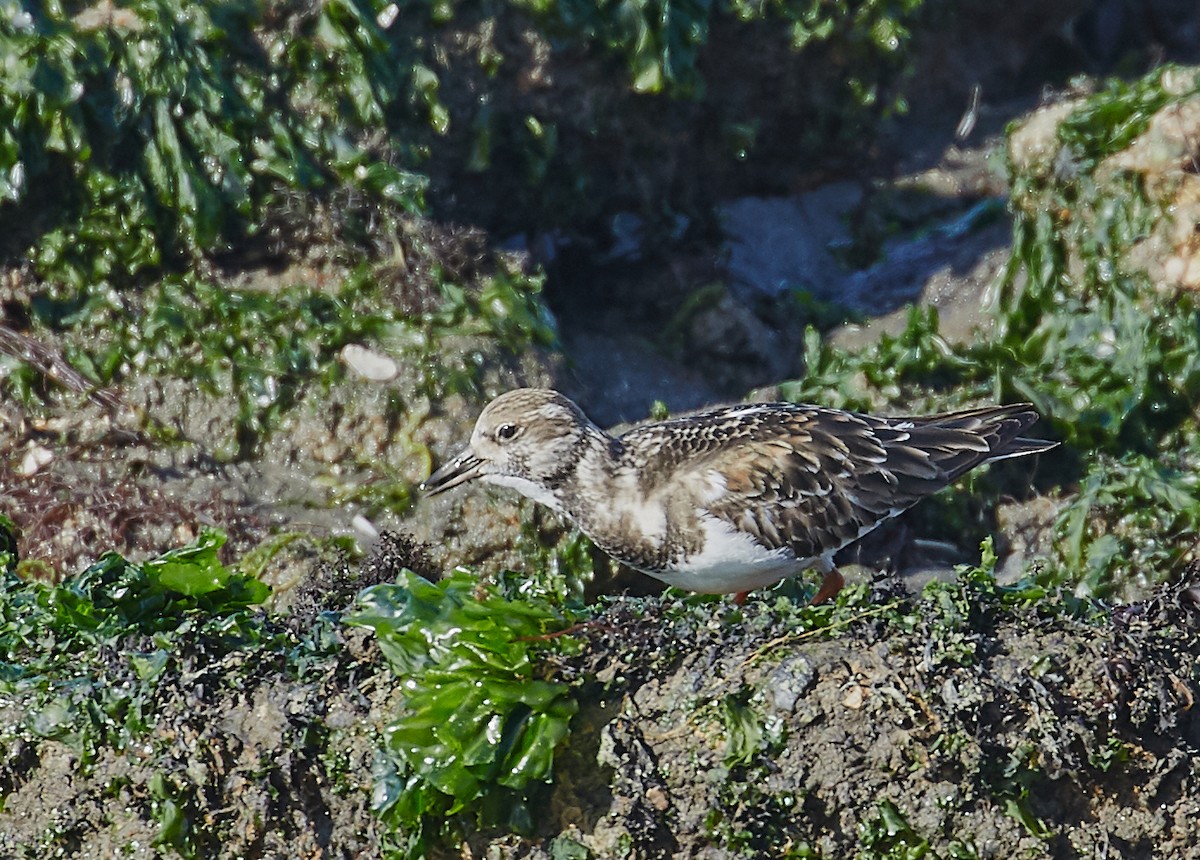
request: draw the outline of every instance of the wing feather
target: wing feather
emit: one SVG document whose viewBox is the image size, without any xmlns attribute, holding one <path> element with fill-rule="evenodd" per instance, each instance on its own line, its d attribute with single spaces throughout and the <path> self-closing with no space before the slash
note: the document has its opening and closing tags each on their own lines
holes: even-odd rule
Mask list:
<svg viewBox="0 0 1200 860">
<path fill-rule="evenodd" d="M 788 548 L 798 558 L 819 557 L 840 548 L 985 461 L 1045 450 L 1053 445 L 1019 437 L 1038 417 L 1026 404 L 976 409 L 930 417 L 882 418 L 806 405 L 764 404 L 727 408 L 632 429 L 619 440 L 627 455 L 642 464 L 643 491 L 673 498 L 690 498 L 699 509 L 725 520 L 769 549 Z"/>
</svg>

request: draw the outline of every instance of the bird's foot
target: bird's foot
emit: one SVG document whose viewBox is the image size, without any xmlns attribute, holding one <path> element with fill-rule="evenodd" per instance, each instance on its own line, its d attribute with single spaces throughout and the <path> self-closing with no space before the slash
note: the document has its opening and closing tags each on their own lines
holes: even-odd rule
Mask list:
<svg viewBox="0 0 1200 860">
<path fill-rule="evenodd" d="M 810 601 L 810 605 L 819 605 L 835 597 L 845 585 L 845 579 L 836 568 L 826 573 L 819 588 Z"/>
</svg>

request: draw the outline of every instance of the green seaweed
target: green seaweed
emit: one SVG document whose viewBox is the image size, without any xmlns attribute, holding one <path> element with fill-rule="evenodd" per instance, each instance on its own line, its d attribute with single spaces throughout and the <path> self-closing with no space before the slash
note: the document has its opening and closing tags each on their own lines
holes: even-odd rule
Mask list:
<svg viewBox="0 0 1200 860">
<path fill-rule="evenodd" d="M 434 585 L 405 570 L 395 584 L 373 586 L 362 593 L 344 623 L 371 628 L 405 695 L 402 709 L 385 729 L 384 758 L 377 763 L 374 810 L 393 828 L 400 856 L 423 856 L 434 841 L 460 831 L 465 821 L 529 833 L 533 825 L 530 803 L 538 786 L 551 780 L 556 748 L 567 734 L 578 705 L 568 684 L 545 678 L 537 657 L 570 641 L 555 636 L 567 627 L 567 619 L 545 601 L 529 598 L 511 601 L 461 570 Z"/>
<path fill-rule="evenodd" d="M 1194 449 L 1153 459 L 1141 454 L 1129 454 L 1119 459 L 1103 455 L 1090 464 L 1076 496 L 1063 508 L 1055 523 L 1058 561 L 1086 593 L 1107 597 L 1119 582 L 1135 582 L 1146 586 L 1159 579 L 1179 575 L 1188 557 L 1195 551 L 1200 525 L 1200 483 L 1195 466 L 1200 453 Z"/>
<path fill-rule="evenodd" d="M 150 778 L 147 785 L 151 798 L 151 814 L 159 823 L 159 831 L 152 844 L 170 847 L 180 856 L 187 860 L 196 857 L 198 853 L 191 837 L 192 824 L 187 814 L 187 802 L 184 792 L 176 785 L 174 780 L 157 771 Z"/>
<path fill-rule="evenodd" d="M 521 4 L 546 20 L 552 32 L 562 38 L 600 45 L 624 58 L 631 89 L 642 94 L 666 93 L 679 97 L 697 96 L 704 83 L 700 70 L 700 53 L 708 43 L 711 29 L 726 15 L 741 22 L 763 22 L 786 28 L 792 48 L 798 51 L 823 42 L 835 45 L 841 56 L 858 60 L 847 64 L 856 71 L 844 84 L 859 102 L 868 103 L 878 96 L 870 76 L 882 59 L 901 54 L 911 36 L 910 27 L 925 0 L 880 0 L 824 2 L 817 0 L 731 0 L 727 3 L 715 3 L 710 0 L 624 0 L 612 7 L 583 0 L 521 0 Z"/>
<path fill-rule="evenodd" d="M 885 797 L 876 804 L 875 814 L 859 825 L 859 837 L 862 848 L 857 856 L 862 860 L 885 860 L 916 860 L 931 855 L 929 840 L 917 834 L 894 802 Z"/>
<path fill-rule="evenodd" d="M 350 344 L 377 344 L 410 366 L 419 393 L 433 400 L 454 392 L 477 394 L 483 368 L 480 353 L 449 357 L 441 341 L 450 337 L 475 336 L 507 356 L 557 344 L 557 327 L 540 299 L 542 277 L 503 267 L 466 285 L 440 281 L 430 286 L 436 306 L 420 314 L 407 313 L 377 284 L 372 266 L 361 266 L 330 290 L 302 284 L 271 290 L 232 288 L 193 274 L 171 275 L 137 292 L 103 294 L 84 291 L 55 297 L 44 291 L 33 296 L 29 310 L 36 325 L 62 332 L 67 361 L 97 386 L 125 384 L 140 376 L 187 381 L 202 395 L 231 400 L 231 408 L 221 416 L 212 452 L 223 460 L 245 459 L 260 452 L 286 414 L 298 405 L 312 386 L 324 391 L 345 378 L 341 349 Z M 46 395 L 31 385 L 24 375 L 9 375 L 0 380 L 0 389 L 31 403 Z M 408 487 L 391 487 L 376 494 L 403 503 Z M 173 431 L 161 428 L 169 442 Z M 362 490 L 369 496 L 380 488 Z"/>
<path fill-rule="evenodd" d="M 0 47 L 7 59 L 0 72 L 0 197 L 19 207 L 54 199 L 60 206 L 37 217 L 31 253 L 40 273 L 77 289 L 90 289 L 215 252 L 256 232 L 292 192 L 323 193 L 339 182 L 353 185 L 377 203 L 412 212 L 420 210 L 424 180 L 368 148 L 367 134 L 402 113 L 412 87 L 421 90 L 412 57 L 406 61 L 384 36 L 368 3 L 344 0 L 293 10 L 285 27 L 270 22 L 268 5 L 252 2 L 183 4 L 172 0 L 133 0 L 118 9 L 100 6 L 81 12 L 53 1 L 7 5 L 0 19 Z"/>
<path fill-rule="evenodd" d="M 77 750 L 81 765 L 87 767 L 103 746 L 123 747 L 148 729 L 154 710 L 151 682 L 176 663 L 169 644 L 179 632 L 193 626 L 218 649 L 234 650 L 271 640 L 250 608 L 266 599 L 269 589 L 258 580 L 225 567 L 217 558 L 224 536 L 207 530 L 192 544 L 136 565 L 114 553 L 107 553 L 81 573 L 56 585 L 21 578 L 10 571 L 0 581 L 0 690 L 22 702 L 26 715 L 22 730 L 37 738 L 55 738 Z M 103 682 L 113 672 L 139 678 L 146 685 Z M 114 649 L 122 666 L 115 670 L 109 661 Z"/>
</svg>

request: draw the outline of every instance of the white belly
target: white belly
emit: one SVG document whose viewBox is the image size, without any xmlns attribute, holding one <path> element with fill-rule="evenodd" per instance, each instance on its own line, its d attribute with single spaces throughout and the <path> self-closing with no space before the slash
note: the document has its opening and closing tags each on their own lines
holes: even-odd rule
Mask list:
<svg viewBox="0 0 1200 860">
<path fill-rule="evenodd" d="M 771 585 L 822 562 L 820 558 L 797 559 L 786 549 L 771 550 L 760 545 L 748 534 L 737 531 L 725 521 L 706 515 L 702 519 L 705 541 L 700 552 L 692 554 L 666 570 L 646 571 L 651 575 L 671 585 L 697 592 L 726 594 L 753 590 Z"/>
</svg>

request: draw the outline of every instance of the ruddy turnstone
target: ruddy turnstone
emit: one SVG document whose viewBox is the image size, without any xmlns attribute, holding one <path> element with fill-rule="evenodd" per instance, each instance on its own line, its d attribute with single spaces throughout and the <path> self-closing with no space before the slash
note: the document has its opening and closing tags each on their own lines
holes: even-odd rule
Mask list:
<svg viewBox="0 0 1200 860">
<path fill-rule="evenodd" d="M 592 423 L 575 403 L 554 390 L 516 389 L 493 399 L 478 417 L 468 448 L 432 474 L 422 486 L 431 496 L 475 479 L 510 488 L 567 516 L 608 555 L 669 584 L 698 592 L 747 594 L 815 566 L 826 576 L 812 602 L 819 603 L 835 595 L 845 582 L 832 560 L 839 550 L 982 463 L 1047 451 L 1058 443 L 1020 437 L 1037 419 L 1029 404 L 988 407 L 926 417 L 876 417 L 810 405 L 771 403 L 731 406 L 641 425 L 615 437 Z"/>
</svg>

